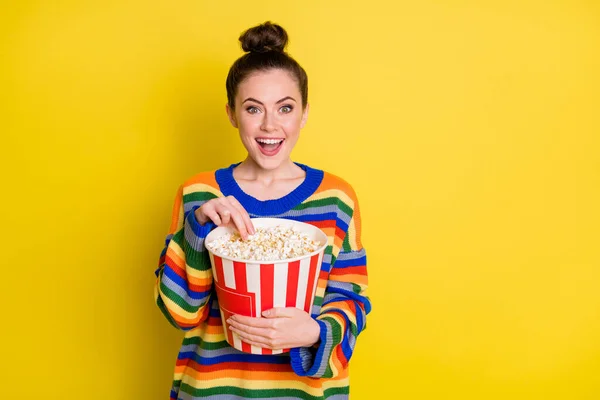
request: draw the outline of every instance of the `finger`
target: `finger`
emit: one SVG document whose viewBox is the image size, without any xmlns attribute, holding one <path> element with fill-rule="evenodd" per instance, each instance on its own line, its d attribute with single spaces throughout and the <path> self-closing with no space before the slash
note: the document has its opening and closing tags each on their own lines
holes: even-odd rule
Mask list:
<svg viewBox="0 0 600 400">
<path fill-rule="evenodd" d="M 202 225 L 206 224 L 207 221 L 208 223 L 209 218 L 205 215 L 204 210 L 201 208 L 199 208 L 195 210 L 195 216 L 197 221 Z"/>
<path fill-rule="evenodd" d="M 235 333 L 240 339 L 248 343 L 261 347 L 273 349 L 278 348 L 282 348 L 278 340 L 273 338 L 268 338 L 256 335 L 251 334 L 240 330 L 234 327 L 230 327 L 231 331 Z"/>
<path fill-rule="evenodd" d="M 277 318 L 282 317 L 291 318 L 297 315 L 298 309 L 291 307 L 278 307 L 267 310 L 266 310 L 261 314 L 266 318 Z"/>
<path fill-rule="evenodd" d="M 248 232 L 251 234 L 255 234 L 256 232 L 250 217 L 248 213 L 238 200 L 233 196 L 229 196 L 227 197 L 231 204 L 239 211 L 243 218 Z"/>
<path fill-rule="evenodd" d="M 232 195 L 230 200 L 232 205 L 232 206 L 236 208 L 239 212 L 244 222 L 247 231 L 251 234 L 255 234 L 256 232 L 250 217 L 248 213 L 242 205 L 241 205 Z"/>
<path fill-rule="evenodd" d="M 221 219 L 219 215 L 214 206 L 210 205 L 207 204 L 204 209 L 203 211 L 204 215 L 210 219 L 214 223 L 218 226 L 221 225 Z"/>
<path fill-rule="evenodd" d="M 229 322 L 230 326 L 240 331 L 265 338 L 270 338 L 273 336 L 274 332 L 272 328 L 256 327 L 248 325 L 242 324 L 233 320 Z"/>
<path fill-rule="evenodd" d="M 231 218 L 231 211 L 223 206 L 220 206 L 218 210 L 220 217 L 221 217 L 222 225 L 226 225 L 230 222 Z"/>
<path fill-rule="evenodd" d="M 239 337 L 243 341 L 253 346 L 259 347 L 263 348 L 274 349 L 267 339 L 255 337 L 246 333 L 238 331 L 234 328 L 231 328 L 231 331 Z"/>
<path fill-rule="evenodd" d="M 220 208 L 229 210 L 230 216 L 230 220 L 233 220 L 233 224 L 240 234 L 243 240 L 246 240 L 248 235 L 248 231 L 245 225 L 245 223 L 241 214 L 237 207 L 233 205 L 229 198 L 233 196 L 226 197 L 221 197 L 216 200 L 220 203 Z"/>
<path fill-rule="evenodd" d="M 249 335 L 252 335 L 263 338 L 268 339 L 272 337 L 274 333 L 272 329 L 255 327 L 238 323 L 239 322 L 232 321 L 229 323 L 230 327 L 234 328 L 239 331 Z"/>
<path fill-rule="evenodd" d="M 269 338 L 263 336 L 250 333 L 236 327 L 232 326 L 228 328 L 243 340 L 246 341 L 252 341 L 256 343 L 260 343 L 262 346 L 267 345 L 269 344 L 270 340 Z"/>
<path fill-rule="evenodd" d="M 273 320 L 262 318 L 249 317 L 245 316 L 237 315 L 233 315 L 227 322 L 231 324 L 235 323 L 252 327 L 263 328 L 273 328 Z"/>
<path fill-rule="evenodd" d="M 232 213 L 231 217 L 233 220 L 235 225 L 241 236 L 243 240 L 247 240 L 248 236 L 248 232 L 246 228 L 246 226 L 242 217 L 239 212 L 236 210 Z"/>
</svg>

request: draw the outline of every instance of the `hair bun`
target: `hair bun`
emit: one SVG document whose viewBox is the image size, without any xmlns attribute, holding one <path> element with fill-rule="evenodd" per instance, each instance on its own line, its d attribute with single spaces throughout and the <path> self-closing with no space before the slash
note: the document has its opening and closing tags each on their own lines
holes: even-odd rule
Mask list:
<svg viewBox="0 0 600 400">
<path fill-rule="evenodd" d="M 268 21 L 260 25 L 251 28 L 242 33 L 239 39 L 242 45 L 242 49 L 246 52 L 265 53 L 269 51 L 283 52 L 288 42 L 288 36 L 285 30 L 280 26 Z"/>
</svg>

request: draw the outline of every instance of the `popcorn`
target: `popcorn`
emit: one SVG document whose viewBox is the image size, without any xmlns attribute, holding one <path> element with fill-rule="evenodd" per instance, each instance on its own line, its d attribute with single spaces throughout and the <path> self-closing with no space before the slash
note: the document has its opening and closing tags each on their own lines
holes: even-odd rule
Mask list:
<svg viewBox="0 0 600 400">
<path fill-rule="evenodd" d="M 307 255 L 318 250 L 321 245 L 319 241 L 311 240 L 308 234 L 296 230 L 288 226 L 278 225 L 278 226 L 266 228 L 256 228 L 256 234 L 250 235 L 246 241 L 242 240 L 238 232 L 232 233 L 228 233 L 206 244 L 206 247 L 213 252 L 221 256 L 240 259 L 248 261 L 276 261 L 289 259 Z"/>
</svg>

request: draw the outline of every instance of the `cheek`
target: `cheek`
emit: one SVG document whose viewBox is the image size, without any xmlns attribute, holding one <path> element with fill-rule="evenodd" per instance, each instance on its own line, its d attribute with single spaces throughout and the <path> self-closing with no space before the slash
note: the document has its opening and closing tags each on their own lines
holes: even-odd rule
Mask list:
<svg viewBox="0 0 600 400">
<path fill-rule="evenodd" d="M 239 122 L 239 128 L 242 134 L 247 133 L 251 133 L 257 129 L 260 125 L 260 121 L 258 121 L 258 119 L 249 118 L 245 118 L 243 117 L 238 120 Z"/>
<path fill-rule="evenodd" d="M 301 127 L 301 117 L 299 118 L 291 118 L 284 122 L 284 124 L 285 128 L 288 133 L 298 133 Z"/>
</svg>

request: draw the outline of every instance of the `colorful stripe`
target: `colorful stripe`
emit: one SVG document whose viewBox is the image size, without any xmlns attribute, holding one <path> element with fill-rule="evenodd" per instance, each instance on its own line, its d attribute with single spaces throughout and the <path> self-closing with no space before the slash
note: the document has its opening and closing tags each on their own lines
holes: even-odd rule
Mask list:
<svg viewBox="0 0 600 400">
<path fill-rule="evenodd" d="M 348 366 L 358 335 L 366 328 L 366 317 L 371 307 L 366 291 L 368 283 L 365 252 L 360 239 L 360 213 L 355 193 L 349 184 L 333 175 L 306 168 L 308 182 L 299 190 L 294 191 L 279 203 L 270 203 L 269 207 L 250 201 L 241 205 L 260 214 L 250 213 L 251 217 L 268 216 L 305 222 L 321 228 L 328 237 L 328 244 L 322 257 L 305 262 L 270 265 L 230 262 L 214 256 L 215 274 L 211 270 L 211 256 L 204 247 L 204 238 L 215 227 L 211 222 L 202 227 L 195 219 L 195 210 L 210 199 L 232 194 L 232 168 L 199 174 L 183 184 L 178 190 L 172 215 L 171 224 L 156 272 L 155 301 L 171 325 L 186 331 L 176 364 L 170 399 L 331 399 L 348 399 Z M 278 354 L 242 343 L 222 327 L 227 315 L 221 311 L 216 293 L 229 287 L 250 294 L 255 313 L 276 306 L 294 306 L 308 310 L 321 328 L 319 343 L 309 348 L 297 348 Z M 287 283 L 282 286 L 260 285 L 280 278 Z M 237 340 L 242 352 L 228 344 L 226 334 L 233 343 Z M 265 215 L 265 209 L 278 210 L 272 215 Z M 234 307 L 223 298 L 223 305 Z M 310 308 L 310 301 L 314 294 L 314 304 Z"/>
</svg>

